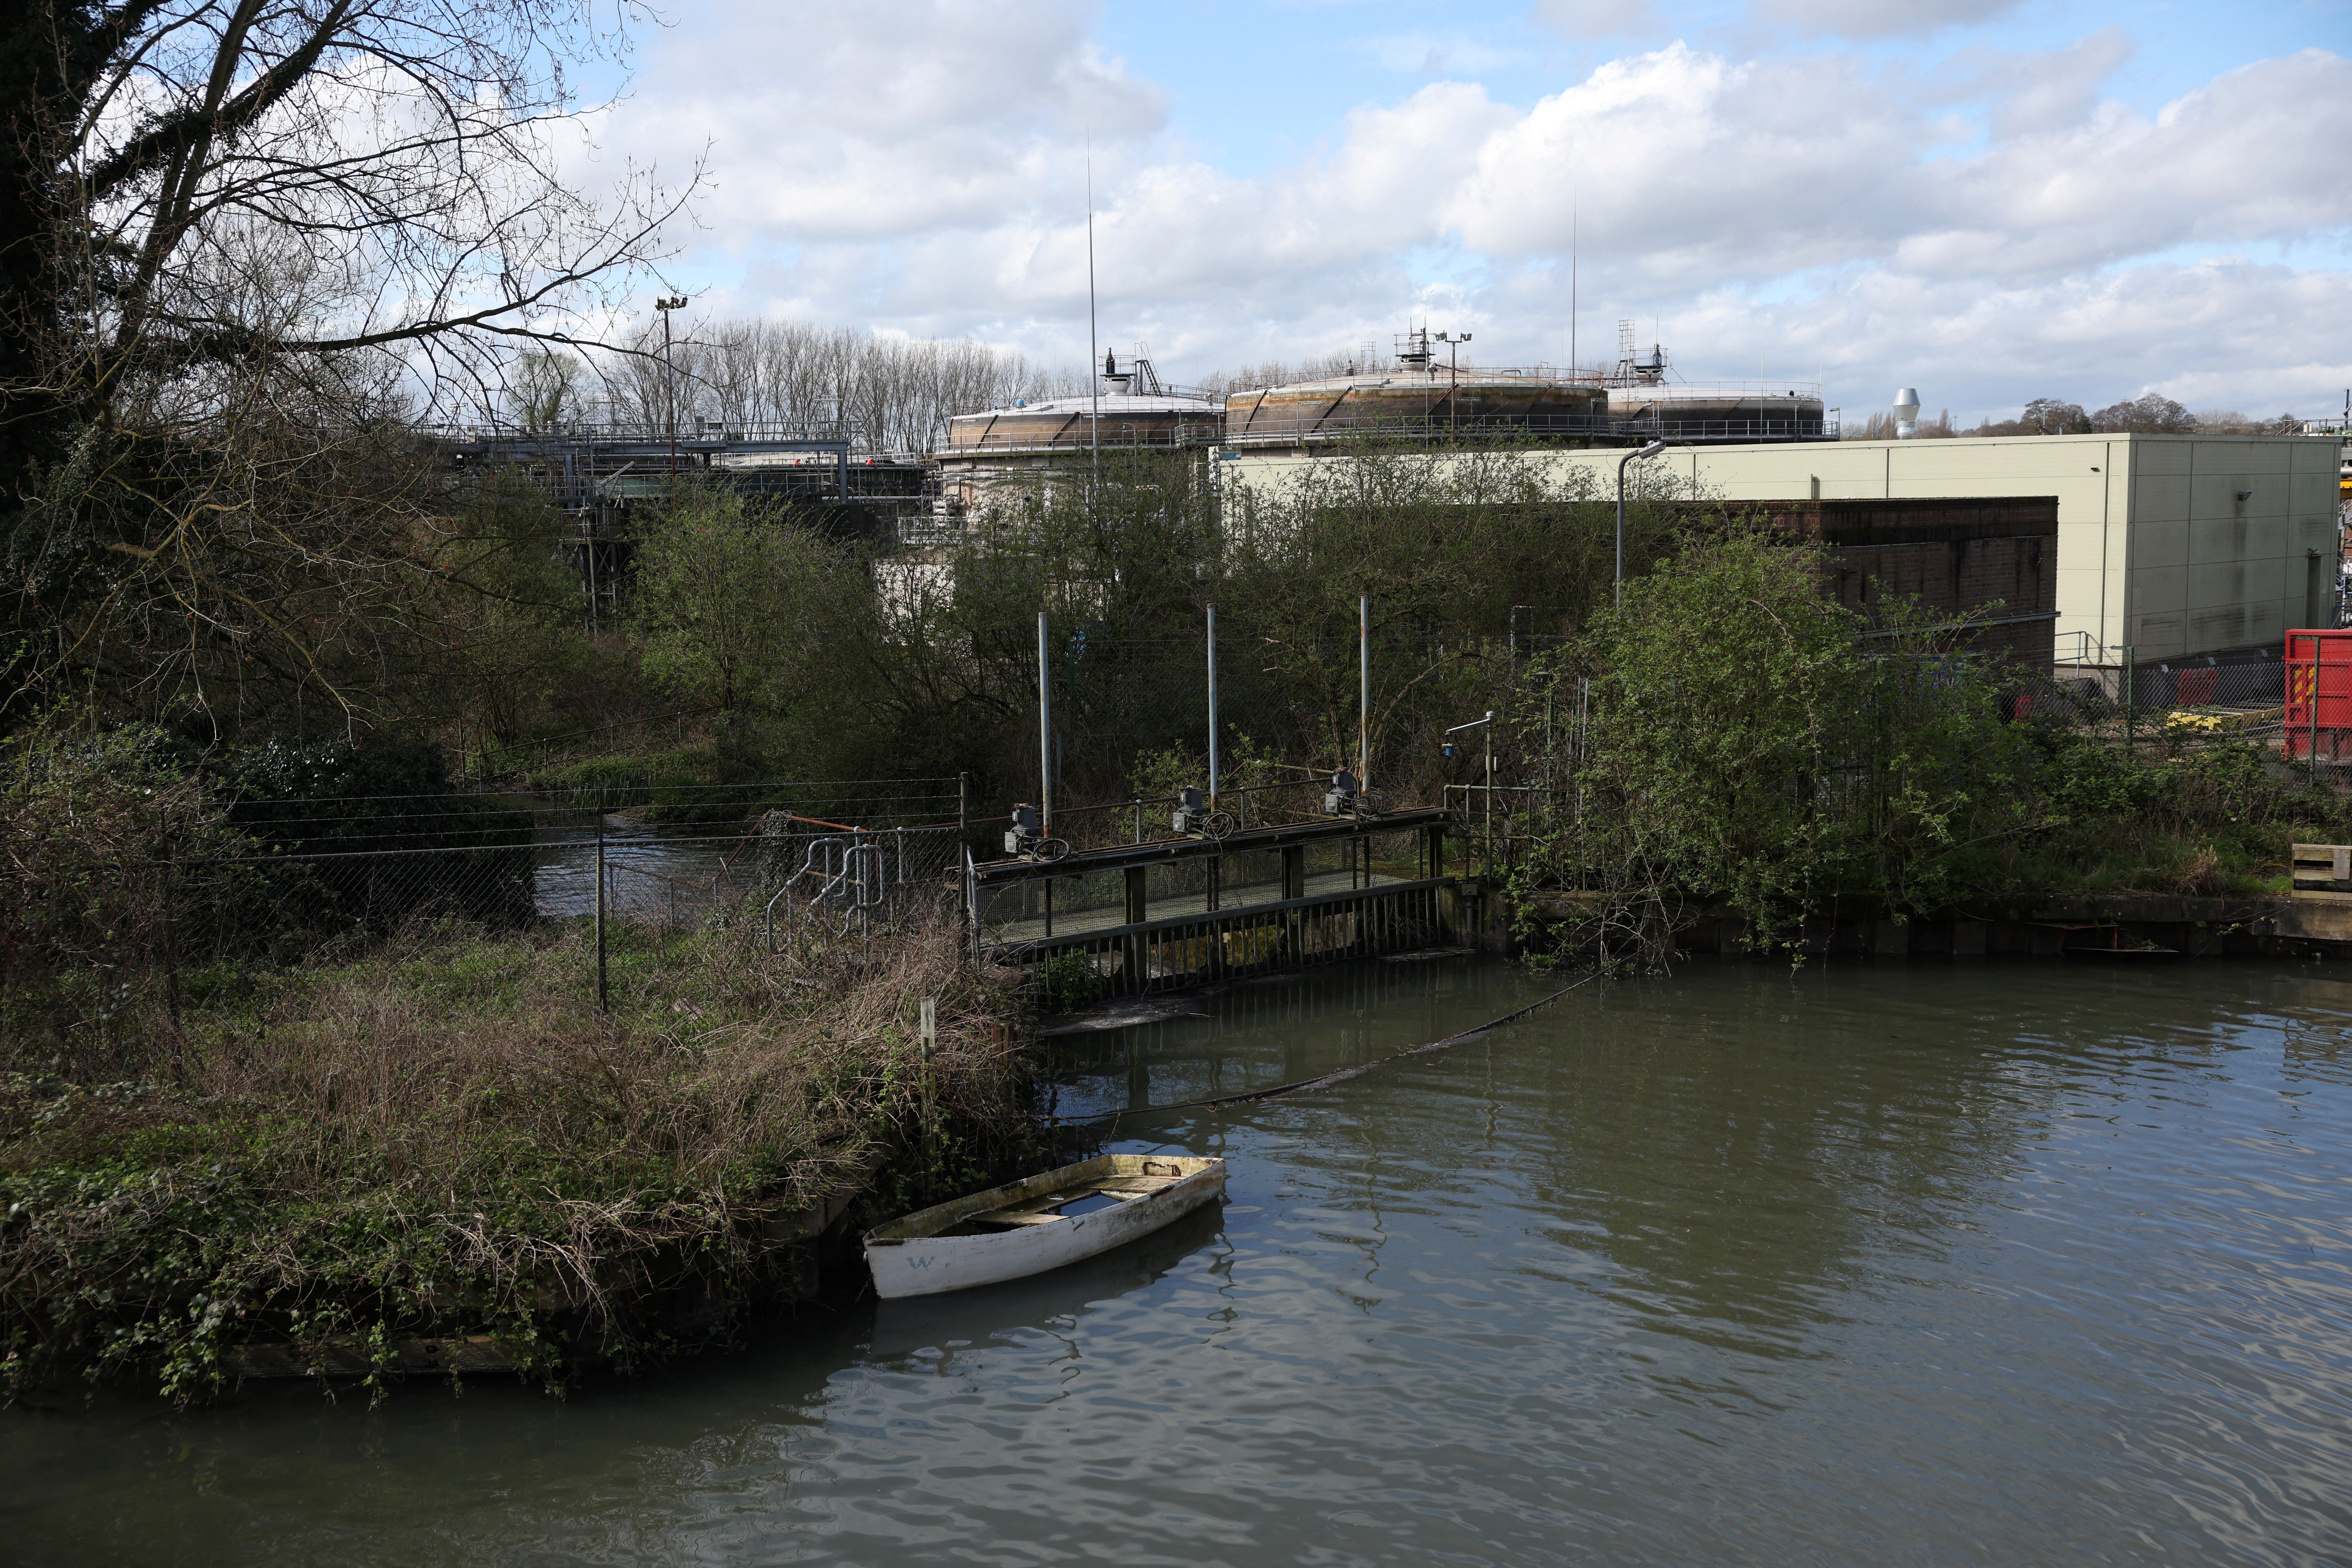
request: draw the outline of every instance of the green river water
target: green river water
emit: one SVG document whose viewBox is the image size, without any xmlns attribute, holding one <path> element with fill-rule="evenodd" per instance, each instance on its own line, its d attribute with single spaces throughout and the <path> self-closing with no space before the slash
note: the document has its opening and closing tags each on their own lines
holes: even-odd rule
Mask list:
<svg viewBox="0 0 2352 1568">
<path fill-rule="evenodd" d="M 1699 965 L 1665 978 L 1587 987 L 1521 1023 L 1297 1100 L 1123 1125 L 1114 1148 L 1220 1153 L 1232 1164 L 1227 1204 L 1112 1257 L 1021 1285 L 780 1322 L 741 1351 L 551 1400 L 494 1379 L 401 1385 L 382 1407 L 276 1385 L 182 1414 L 123 1397 L 51 1393 L 0 1415 L 0 1560 L 12 1563 L 1469 1564 L 2352 1562 L 2352 992 L 2324 966 L 2068 964 Z M 1202 998 L 1202 1015 L 1062 1042 L 1062 1111 L 1169 1102 L 1295 1079 L 1463 1028 L 1559 986 L 1505 966 L 1455 960 L 1367 964 Z"/>
</svg>

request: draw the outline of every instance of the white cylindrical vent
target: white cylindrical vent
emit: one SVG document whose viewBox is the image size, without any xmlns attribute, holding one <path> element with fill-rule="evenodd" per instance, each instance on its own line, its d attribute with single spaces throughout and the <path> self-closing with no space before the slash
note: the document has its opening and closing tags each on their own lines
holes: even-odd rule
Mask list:
<svg viewBox="0 0 2352 1568">
<path fill-rule="evenodd" d="M 1908 439 L 1916 437 L 1917 417 L 1922 405 L 1916 387 L 1898 388 L 1891 409 L 1895 421 L 1895 436 L 1897 439 Z"/>
</svg>

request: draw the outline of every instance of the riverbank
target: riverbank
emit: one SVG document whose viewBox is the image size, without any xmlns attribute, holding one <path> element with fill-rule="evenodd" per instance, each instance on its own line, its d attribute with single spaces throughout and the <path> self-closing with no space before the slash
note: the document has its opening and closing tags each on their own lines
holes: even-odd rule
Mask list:
<svg viewBox="0 0 2352 1568">
<path fill-rule="evenodd" d="M 2121 892 L 2056 896 L 1992 910 L 1958 911 L 1937 918 L 1892 919 L 1882 900 L 1863 897 L 1828 900 L 1802 920 L 1795 945 L 1807 957 L 1916 956 L 2054 958 L 2071 955 L 2132 957 L 2352 959 L 2352 904 L 2276 896 L 2212 897 Z M 1746 914 L 1726 904 L 1669 899 L 1661 901 L 1675 949 L 1685 952 L 1763 955 Z M 1526 895 L 1518 907 L 1538 922 L 1571 928 L 1612 900 L 1606 895 L 1555 891 Z M 1504 907 L 1503 891 L 1473 889 L 1460 901 L 1474 921 L 1481 906 Z M 1508 942 L 1511 930 L 1496 920 L 1477 929 L 1484 944 L 1499 952 Z M 1787 948 L 1769 950 L 1785 960 Z"/>
<path fill-rule="evenodd" d="M 830 1248 L 873 1217 L 986 1183 L 1042 1158 L 1013 1040 L 1013 994 L 965 963 L 955 930 L 914 923 L 866 949 L 800 930 L 771 954 L 755 930 L 615 932 L 607 1013 L 589 1003 L 593 943 L 582 923 L 497 938 L 446 924 L 336 964 L 182 971 L 179 1014 L 119 1046 L 110 1071 L 17 1070 L 0 1077 L 0 1375 L 8 1391 L 71 1373 L 150 1383 L 184 1402 L 243 1375 L 291 1371 L 357 1378 L 378 1392 L 393 1373 L 509 1368 L 551 1387 L 592 1363 L 629 1368 L 727 1337 L 747 1310 L 813 1295 Z M 917 1022 L 922 999 L 937 998 L 937 1049 L 926 1061 Z"/>
</svg>

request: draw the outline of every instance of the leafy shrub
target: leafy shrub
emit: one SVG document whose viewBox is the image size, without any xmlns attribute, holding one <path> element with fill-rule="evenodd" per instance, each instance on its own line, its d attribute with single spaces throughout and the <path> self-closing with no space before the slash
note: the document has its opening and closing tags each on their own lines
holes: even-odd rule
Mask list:
<svg viewBox="0 0 2352 1568">
<path fill-rule="evenodd" d="M 1044 964 L 1042 977 L 1050 1010 L 1067 1013 L 1090 1005 L 1103 994 L 1108 984 L 1085 953 L 1066 951 Z"/>
</svg>

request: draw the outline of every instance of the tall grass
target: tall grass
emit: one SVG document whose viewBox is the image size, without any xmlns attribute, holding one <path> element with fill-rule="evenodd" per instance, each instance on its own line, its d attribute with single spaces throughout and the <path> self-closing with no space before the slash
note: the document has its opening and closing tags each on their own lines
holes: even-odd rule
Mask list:
<svg viewBox="0 0 2352 1568">
<path fill-rule="evenodd" d="M 1043 1157 L 1024 1111 L 1022 1065 L 1008 1051 L 1010 996 L 968 966 L 952 926 L 914 923 L 864 950 L 803 927 L 775 954 L 751 931 L 623 934 L 610 957 L 613 1010 L 594 1009 L 589 940 L 579 928 L 508 939 L 444 923 L 332 968 L 191 973 L 178 1039 L 155 1038 L 142 1070 L 96 1082 L 23 1068 L 0 1077 L 0 1366 L 12 1384 L 75 1363 L 95 1371 L 151 1366 L 180 1398 L 216 1388 L 239 1340 L 387 1345 L 400 1335 L 488 1333 L 551 1380 L 586 1351 L 627 1362 L 669 1344 L 679 1300 L 720 1328 L 804 1265 L 791 1215 L 852 1186 L 881 1208 L 974 1184 Z M 938 997 L 938 1053 L 921 1060 L 914 1024 L 922 997 Z"/>
</svg>

